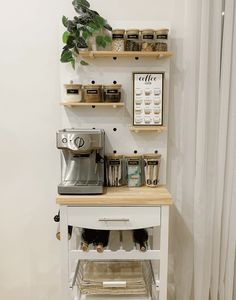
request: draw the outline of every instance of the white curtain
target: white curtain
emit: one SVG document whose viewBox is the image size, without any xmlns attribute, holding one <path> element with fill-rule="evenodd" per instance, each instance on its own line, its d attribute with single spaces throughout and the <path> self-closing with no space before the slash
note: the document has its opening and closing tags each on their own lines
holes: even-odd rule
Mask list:
<svg viewBox="0 0 236 300">
<path fill-rule="evenodd" d="M 175 56 L 172 63 L 172 72 L 170 101 L 168 169 L 168 185 L 175 202 L 171 214 L 170 273 L 175 274 L 173 279 L 175 290 L 175 299 L 180 300 L 235 300 L 233 296 L 234 284 L 236 229 L 236 94 L 236 7 L 235 0 L 187 0 L 185 14 L 185 32 L 182 49 L 173 41 Z M 180 82 L 181 74 L 184 80 Z"/>
</svg>

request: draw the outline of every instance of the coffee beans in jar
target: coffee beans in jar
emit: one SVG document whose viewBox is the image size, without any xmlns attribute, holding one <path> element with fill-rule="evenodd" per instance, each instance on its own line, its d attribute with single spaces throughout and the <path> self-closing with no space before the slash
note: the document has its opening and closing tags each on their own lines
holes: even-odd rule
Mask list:
<svg viewBox="0 0 236 300">
<path fill-rule="evenodd" d="M 102 85 L 88 84 L 90 85 L 84 85 L 84 101 L 87 102 L 94 103 L 98 102 L 102 102 Z"/>
<path fill-rule="evenodd" d="M 103 88 L 103 100 L 106 102 L 120 102 L 121 98 L 121 85 L 117 84 L 113 84 L 111 85 L 104 85 Z"/>
<path fill-rule="evenodd" d="M 112 32 L 112 51 L 118 52 L 123 51 L 124 51 L 125 45 L 125 30 L 123 29 L 114 29 Z"/>
<path fill-rule="evenodd" d="M 154 30 L 152 29 L 145 29 L 141 31 L 141 35 L 142 41 L 141 51 L 155 51 L 155 47 Z"/>
<path fill-rule="evenodd" d="M 168 51 L 168 37 L 169 29 L 158 29 L 160 30 L 156 30 L 155 35 L 156 39 L 156 43 L 155 50 L 158 51 Z"/>
<path fill-rule="evenodd" d="M 139 33 L 139 29 L 129 29 L 127 30 L 126 31 L 126 38 L 125 47 L 125 51 L 140 51 L 140 44 Z"/>
</svg>

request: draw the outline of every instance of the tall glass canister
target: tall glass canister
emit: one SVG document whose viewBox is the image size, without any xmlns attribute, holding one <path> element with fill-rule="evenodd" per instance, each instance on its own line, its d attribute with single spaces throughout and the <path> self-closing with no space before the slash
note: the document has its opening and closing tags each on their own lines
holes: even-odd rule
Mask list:
<svg viewBox="0 0 236 300">
<path fill-rule="evenodd" d="M 125 30 L 123 29 L 114 29 L 112 32 L 112 51 L 118 52 L 123 51 L 124 51 L 125 47 Z"/>
<path fill-rule="evenodd" d="M 140 51 L 140 42 L 139 33 L 139 29 L 129 29 L 127 30 L 126 31 L 126 36 L 125 47 L 125 51 Z"/>
<path fill-rule="evenodd" d="M 158 29 L 160 30 L 156 30 L 155 34 L 156 42 L 155 50 L 158 51 L 168 51 L 169 45 L 168 41 L 168 37 L 169 29 Z"/>
<path fill-rule="evenodd" d="M 145 29 L 141 31 L 141 35 L 142 41 L 141 51 L 146 51 L 148 52 L 155 51 L 155 47 L 154 30 L 152 29 Z"/>
</svg>

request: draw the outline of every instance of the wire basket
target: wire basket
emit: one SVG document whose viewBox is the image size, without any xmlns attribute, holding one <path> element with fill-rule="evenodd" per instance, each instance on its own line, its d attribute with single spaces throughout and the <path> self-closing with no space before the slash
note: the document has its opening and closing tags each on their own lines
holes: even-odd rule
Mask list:
<svg viewBox="0 0 236 300">
<path fill-rule="evenodd" d="M 153 295 L 153 286 L 155 286 L 155 282 L 151 262 L 149 261 L 81 261 L 78 269 L 77 282 L 78 286 L 82 294 L 89 295 L 150 295 L 153 300 L 158 300 L 157 295 Z"/>
</svg>

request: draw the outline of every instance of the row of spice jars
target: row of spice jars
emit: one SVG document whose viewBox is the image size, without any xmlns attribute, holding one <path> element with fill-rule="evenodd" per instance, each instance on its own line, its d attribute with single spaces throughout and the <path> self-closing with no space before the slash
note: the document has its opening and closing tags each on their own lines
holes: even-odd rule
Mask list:
<svg viewBox="0 0 236 300">
<path fill-rule="evenodd" d="M 159 182 L 159 172 L 161 156 L 158 152 L 154 154 L 147 154 L 141 155 L 135 154 L 126 156 L 117 154 L 106 156 L 106 180 L 107 186 L 119 187 L 126 184 L 130 187 L 138 187 L 142 186 L 144 181 L 146 186 L 157 187 Z"/>
<path fill-rule="evenodd" d="M 68 102 L 86 102 L 90 103 L 105 102 L 120 102 L 121 100 L 121 90 L 122 86 L 119 84 L 111 84 L 107 85 L 95 84 L 90 84 L 86 85 L 70 83 L 71 84 L 66 84 L 64 85 L 65 89 L 65 101 Z"/>
<path fill-rule="evenodd" d="M 112 51 L 118 52 L 121 51 L 168 51 L 168 37 L 169 29 L 164 28 L 156 30 L 150 29 L 145 29 L 141 30 L 137 29 L 127 29 L 129 30 L 121 29 L 114 29 L 112 32 Z"/>
</svg>

